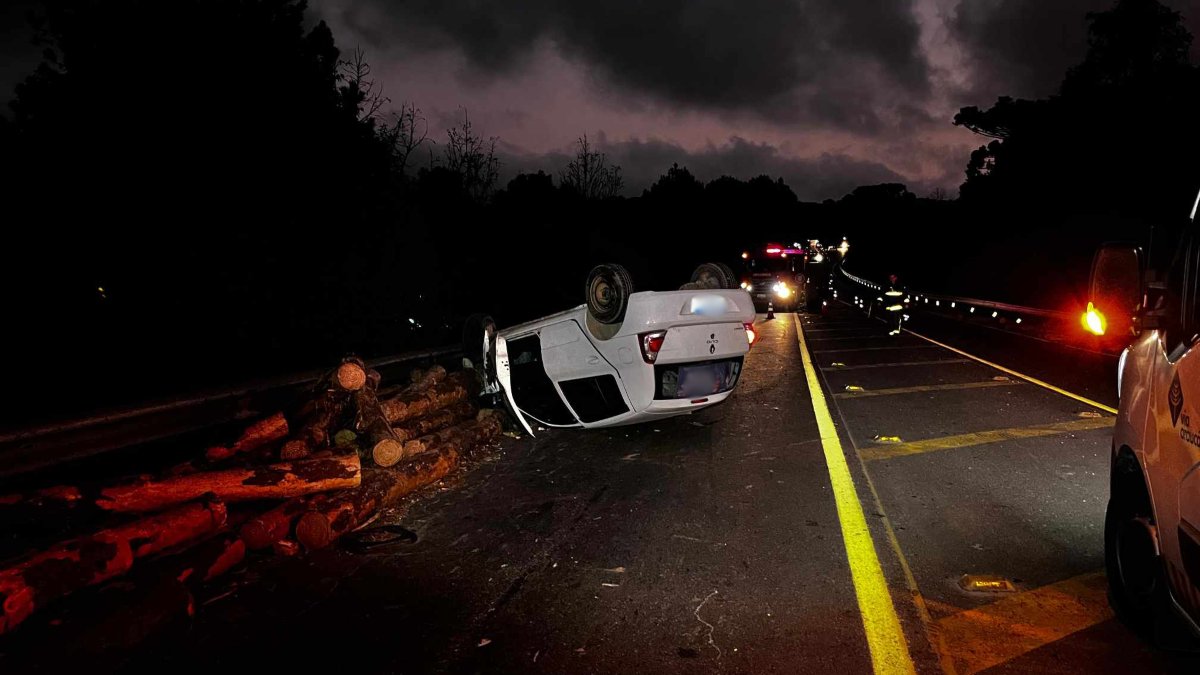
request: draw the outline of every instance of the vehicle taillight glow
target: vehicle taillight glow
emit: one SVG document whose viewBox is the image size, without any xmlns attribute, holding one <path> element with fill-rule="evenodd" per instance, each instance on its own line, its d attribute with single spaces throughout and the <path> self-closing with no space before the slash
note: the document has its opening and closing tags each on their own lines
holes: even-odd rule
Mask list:
<svg viewBox="0 0 1200 675">
<path fill-rule="evenodd" d="M 754 331 L 753 323 L 744 323 L 744 327 L 746 332 L 748 343 L 751 347 L 755 343 L 757 336 L 755 329 Z"/>
<path fill-rule="evenodd" d="M 1089 301 L 1086 312 L 1081 316 L 1081 322 L 1084 328 L 1089 332 L 1097 336 L 1102 336 L 1106 333 L 1107 324 L 1106 319 L 1102 313 L 1094 307 L 1093 303 Z"/>
<path fill-rule="evenodd" d="M 640 334 L 639 339 L 643 357 L 645 362 L 650 364 L 654 363 L 662 347 L 665 340 L 666 331 L 656 331 Z"/>
</svg>

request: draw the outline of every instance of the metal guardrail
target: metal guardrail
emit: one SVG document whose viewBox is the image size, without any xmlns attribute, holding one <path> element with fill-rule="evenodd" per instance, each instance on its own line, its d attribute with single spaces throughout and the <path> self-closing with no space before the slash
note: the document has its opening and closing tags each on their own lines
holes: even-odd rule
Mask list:
<svg viewBox="0 0 1200 675">
<path fill-rule="evenodd" d="M 121 409 L 29 428 L 13 430 L 0 434 L 0 478 L 24 473 L 120 448 L 139 445 L 218 426 L 259 414 L 266 408 L 281 405 L 305 387 L 316 383 L 329 369 L 323 369 L 274 378 L 259 380 L 166 401 Z M 378 370 L 424 361 L 434 361 L 451 357 L 462 352 L 458 346 L 413 351 L 369 360 L 367 365 Z"/>
<path fill-rule="evenodd" d="M 1023 306 L 1008 303 L 958 296 L 944 295 L 911 291 L 906 293 L 912 300 L 912 305 L 927 304 L 931 301 L 940 307 L 937 303 L 946 302 L 950 308 L 955 308 L 959 305 L 966 307 L 977 307 L 1014 314 L 1019 318 L 1023 315 L 1055 320 L 1076 321 L 1078 317 L 1070 312 Z M 851 281 L 867 288 L 878 291 L 883 290 L 883 286 L 854 275 L 839 267 L 841 274 Z"/>
</svg>

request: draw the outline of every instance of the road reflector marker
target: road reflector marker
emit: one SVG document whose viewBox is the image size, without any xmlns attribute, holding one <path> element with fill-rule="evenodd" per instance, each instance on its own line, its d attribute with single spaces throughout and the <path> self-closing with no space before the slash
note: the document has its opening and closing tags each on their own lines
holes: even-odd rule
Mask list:
<svg viewBox="0 0 1200 675">
<path fill-rule="evenodd" d="M 1011 378 L 1001 375 L 999 376 L 994 376 L 991 380 L 999 382 L 1004 382 L 1011 381 Z"/>
<path fill-rule="evenodd" d="M 846 365 L 845 363 L 839 362 L 833 362 L 830 367 L 845 367 Z"/>
<path fill-rule="evenodd" d="M 1000 576 L 992 575 L 981 575 L 965 574 L 960 578 L 958 585 L 962 590 L 970 592 L 995 593 L 1003 593 L 1016 592 L 1017 588 L 1010 580 Z"/>
<path fill-rule="evenodd" d="M 817 372 L 808 351 L 801 322 L 795 317 L 795 323 L 800 353 L 833 493 L 844 545 L 874 672 L 878 675 L 915 675 L 915 667 L 874 544 L 839 437 L 822 390 Z"/>
<path fill-rule="evenodd" d="M 897 436 L 884 436 L 876 435 L 873 440 L 878 443 L 901 443 L 902 441 L 901 437 Z"/>
<path fill-rule="evenodd" d="M 860 392 L 865 391 L 863 387 L 856 385 L 846 385 L 844 390 L 851 392 Z"/>
<path fill-rule="evenodd" d="M 1018 593 L 1006 594 L 984 605 L 944 617 L 937 621 L 937 631 L 947 645 L 952 645 L 950 657 L 957 673 L 977 673 L 1011 661 L 1045 646 L 1108 620 L 1113 616 L 1107 600 L 1107 584 L 1103 572 L 1097 571 Z"/>
<path fill-rule="evenodd" d="M 1083 411 L 1078 413 L 1078 417 L 1083 418 L 1099 418 L 1103 416 L 1095 411 Z"/>
</svg>

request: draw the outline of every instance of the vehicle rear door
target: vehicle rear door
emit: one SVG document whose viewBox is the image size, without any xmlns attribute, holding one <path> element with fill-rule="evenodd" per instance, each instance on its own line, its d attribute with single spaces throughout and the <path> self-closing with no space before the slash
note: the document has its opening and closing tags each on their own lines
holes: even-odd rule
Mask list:
<svg viewBox="0 0 1200 675">
<path fill-rule="evenodd" d="M 539 332 L 543 366 L 548 377 L 554 382 L 567 406 L 580 422 L 586 424 L 598 422 L 626 413 L 630 408 L 620 385 L 617 371 L 598 351 L 575 320 L 565 320 L 545 327 Z"/>
</svg>

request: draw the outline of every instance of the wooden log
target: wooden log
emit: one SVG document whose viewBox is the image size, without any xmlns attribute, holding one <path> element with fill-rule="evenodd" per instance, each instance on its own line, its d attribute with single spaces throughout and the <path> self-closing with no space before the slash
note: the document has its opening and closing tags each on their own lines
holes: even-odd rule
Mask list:
<svg viewBox="0 0 1200 675">
<path fill-rule="evenodd" d="M 246 544 L 237 533 L 228 532 L 205 541 L 191 549 L 163 561 L 166 574 L 194 589 L 233 569 L 244 560 L 247 549 Z"/>
<path fill-rule="evenodd" d="M 126 512 L 150 511 L 192 500 L 209 492 L 228 502 L 262 499 L 279 499 L 344 488 L 355 487 L 360 483 L 360 460 L 355 453 L 324 458 L 254 467 L 244 467 L 145 481 L 102 489 L 96 503 L 101 508 L 109 511 Z"/>
<path fill-rule="evenodd" d="M 403 442 L 396 437 L 383 412 L 376 394 L 378 384 L 380 380 L 376 371 L 371 371 L 373 376 L 369 378 L 368 384 L 354 394 L 356 413 L 355 429 L 359 434 L 357 440 L 363 452 L 364 457 L 370 457 L 375 464 L 382 467 L 391 466 L 400 460 L 403 450 Z"/>
<path fill-rule="evenodd" d="M 478 412 L 476 405 L 470 400 L 459 402 L 421 417 L 396 425 L 393 429 L 398 440 L 403 442 L 421 437 L 470 419 L 475 417 Z"/>
<path fill-rule="evenodd" d="M 428 446 L 429 450 L 415 456 L 400 466 L 389 469 L 363 469 L 363 484 L 357 489 L 329 495 L 328 500 L 319 508 L 309 510 L 300 517 L 295 526 L 296 539 L 309 549 L 323 548 L 343 535 L 365 524 L 381 510 L 393 505 L 409 494 L 444 477 L 456 467 L 461 457 L 473 447 L 498 435 L 501 430 L 501 417 L 496 411 L 484 410 L 477 419 L 467 425 L 468 430 Z"/>
<path fill-rule="evenodd" d="M 74 521 L 79 518 L 85 519 L 98 515 L 92 503 L 88 500 L 80 487 L 68 485 L 60 485 L 40 489 L 24 491 L 0 496 L 0 530 L 7 530 L 11 532 L 44 530 L 47 521 L 60 521 L 67 519 Z"/>
<path fill-rule="evenodd" d="M 456 403 L 467 400 L 473 388 L 470 378 L 464 372 L 455 372 L 425 391 L 406 391 L 397 396 L 381 401 L 380 404 L 384 414 L 389 423 L 395 425 L 430 413 Z"/>
<path fill-rule="evenodd" d="M 158 556 L 139 565 L 131 578 L 111 584 L 96 595 L 82 613 L 72 612 L 65 627 L 66 635 L 58 634 L 88 654 L 105 654 L 114 649 L 131 649 L 176 622 L 193 616 L 195 612 L 194 594 L 205 584 L 234 568 L 244 560 L 245 545 L 236 534 L 227 532 L 210 538 L 190 548 L 174 554 Z"/>
<path fill-rule="evenodd" d="M 411 385 L 414 390 L 423 391 L 430 389 L 431 387 L 445 379 L 447 375 L 446 369 L 440 365 L 435 365 L 426 370 L 414 369 L 410 374 Z"/>
<path fill-rule="evenodd" d="M 302 515 L 296 525 L 296 539 L 310 550 L 327 546 L 338 538 L 368 522 L 381 510 L 395 504 L 406 495 L 447 475 L 458 464 L 459 456 L 452 448 L 444 455 L 430 453 L 394 469 L 365 469 L 363 483 L 359 488 L 332 495 L 320 508 L 311 509 Z"/>
<path fill-rule="evenodd" d="M 333 433 L 339 425 L 352 398 L 350 394 L 335 387 L 331 387 L 320 395 L 310 407 L 303 423 L 294 435 L 283 446 L 280 453 L 280 459 L 288 461 L 304 458 L 328 445 Z"/>
<path fill-rule="evenodd" d="M 360 390 L 367 384 L 367 370 L 362 360 L 355 357 L 348 357 L 343 359 L 341 363 L 337 368 L 332 379 L 337 388 L 344 392 L 352 392 Z"/>
<path fill-rule="evenodd" d="M 381 509 L 393 503 L 401 496 L 405 486 L 405 476 L 401 472 L 382 469 L 365 469 L 362 485 L 358 488 L 333 495 L 318 508 L 310 509 L 297 520 L 295 531 L 296 539 L 308 549 L 322 548 L 367 520 Z"/>
<path fill-rule="evenodd" d="M 296 519 L 308 509 L 314 497 L 306 496 L 292 499 L 270 510 L 249 519 L 241 526 L 239 533 L 242 539 L 250 549 L 260 549 L 268 547 L 288 536 Z"/>
<path fill-rule="evenodd" d="M 225 524 L 227 513 L 223 503 L 214 499 L 201 503 L 189 504 L 174 510 L 103 530 L 91 535 L 67 541 L 33 555 L 0 570 L 0 634 L 10 631 L 36 610 L 51 601 L 87 586 L 101 582 L 127 572 L 136 560 L 198 538 L 215 531 Z"/>
<path fill-rule="evenodd" d="M 443 452 L 445 447 L 453 447 L 459 454 L 464 454 L 472 448 L 497 436 L 502 430 L 501 416 L 496 410 L 486 409 L 480 411 L 474 421 L 450 427 L 434 433 L 405 442 L 404 457 L 411 457 L 430 452 L 436 453 Z"/>
<path fill-rule="evenodd" d="M 277 413 L 256 422 L 245 429 L 235 442 L 228 446 L 214 446 L 207 449 L 205 453 L 205 459 L 210 462 L 216 462 L 224 460 L 244 452 L 248 452 L 284 438 L 288 435 L 288 422 L 282 413 Z"/>
</svg>

